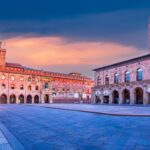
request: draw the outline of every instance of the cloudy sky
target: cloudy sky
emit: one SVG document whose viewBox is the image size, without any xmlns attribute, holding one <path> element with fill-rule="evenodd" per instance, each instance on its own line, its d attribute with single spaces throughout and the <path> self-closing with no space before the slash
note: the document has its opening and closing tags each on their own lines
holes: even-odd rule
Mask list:
<svg viewBox="0 0 150 150">
<path fill-rule="evenodd" d="M 0 39 L 6 43 L 5 47 L 7 50 L 7 62 L 13 62 L 20 63 L 24 65 L 47 70 L 52 71 L 68 73 L 74 71 L 83 73 L 84 75 L 91 76 L 91 70 L 97 67 L 142 55 L 148 53 L 148 19 L 150 15 L 150 0 L 0 0 Z"/>
</svg>

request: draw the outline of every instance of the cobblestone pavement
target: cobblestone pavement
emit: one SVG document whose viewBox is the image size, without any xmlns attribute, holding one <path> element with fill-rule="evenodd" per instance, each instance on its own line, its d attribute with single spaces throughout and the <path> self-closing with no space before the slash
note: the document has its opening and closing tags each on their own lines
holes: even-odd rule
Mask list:
<svg viewBox="0 0 150 150">
<path fill-rule="evenodd" d="M 0 105 L 0 120 L 5 126 L 16 138 L 24 147 L 27 150 L 111 150 L 150 150 L 150 117 L 142 117 L 112 116 L 96 114 L 73 111 L 54 109 L 40 107 L 20 105 Z"/>
<path fill-rule="evenodd" d="M 45 107 L 56 108 L 64 109 L 75 110 L 88 112 L 92 112 L 106 114 L 114 115 L 131 116 L 149 116 L 150 118 L 150 105 L 146 106 L 138 105 L 130 106 L 132 105 L 101 105 L 85 104 L 37 104 L 37 106 L 41 106 Z M 34 105 L 36 105 L 35 103 Z"/>
<path fill-rule="evenodd" d="M 2 132 L 0 130 L 0 150 L 13 150 L 11 146 L 6 138 Z"/>
</svg>

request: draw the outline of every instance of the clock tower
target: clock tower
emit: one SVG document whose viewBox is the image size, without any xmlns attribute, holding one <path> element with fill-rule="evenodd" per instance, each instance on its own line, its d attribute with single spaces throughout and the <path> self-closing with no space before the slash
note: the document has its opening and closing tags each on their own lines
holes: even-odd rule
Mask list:
<svg viewBox="0 0 150 150">
<path fill-rule="evenodd" d="M 0 40 L 0 68 L 3 69 L 5 68 L 5 60 L 6 50 L 2 48 L 2 42 Z"/>
</svg>

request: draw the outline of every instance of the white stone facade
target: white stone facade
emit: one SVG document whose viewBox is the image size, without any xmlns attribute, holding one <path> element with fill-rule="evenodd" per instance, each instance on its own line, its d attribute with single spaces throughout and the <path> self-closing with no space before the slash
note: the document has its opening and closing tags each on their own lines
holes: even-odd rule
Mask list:
<svg viewBox="0 0 150 150">
<path fill-rule="evenodd" d="M 120 104 L 150 104 L 150 54 L 143 56 L 129 60 L 114 64 L 95 69 L 94 68 L 95 73 L 94 82 L 95 80 L 95 85 L 92 91 L 93 101 L 95 103 L 108 103 L 113 104 L 111 103 Z"/>
</svg>

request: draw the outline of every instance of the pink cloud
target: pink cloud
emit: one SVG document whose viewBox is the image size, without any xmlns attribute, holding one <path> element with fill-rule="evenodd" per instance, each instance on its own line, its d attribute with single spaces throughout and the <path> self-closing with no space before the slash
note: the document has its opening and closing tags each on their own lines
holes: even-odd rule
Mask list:
<svg viewBox="0 0 150 150">
<path fill-rule="evenodd" d="M 116 43 L 102 42 L 82 42 L 70 43 L 66 43 L 64 38 L 58 37 L 36 37 L 32 38 L 16 37 L 18 38 L 13 38 L 6 41 L 7 45 L 6 47 L 7 49 L 7 60 L 11 62 L 18 62 L 24 65 L 37 67 L 42 66 L 48 66 L 52 65 L 59 66 L 71 65 L 75 66 L 80 67 L 80 65 L 89 66 L 95 66 L 95 67 L 106 64 L 111 64 L 109 63 L 120 61 L 120 60 L 129 58 L 146 53 L 146 51 L 142 51 L 134 47 L 121 45 Z"/>
</svg>

